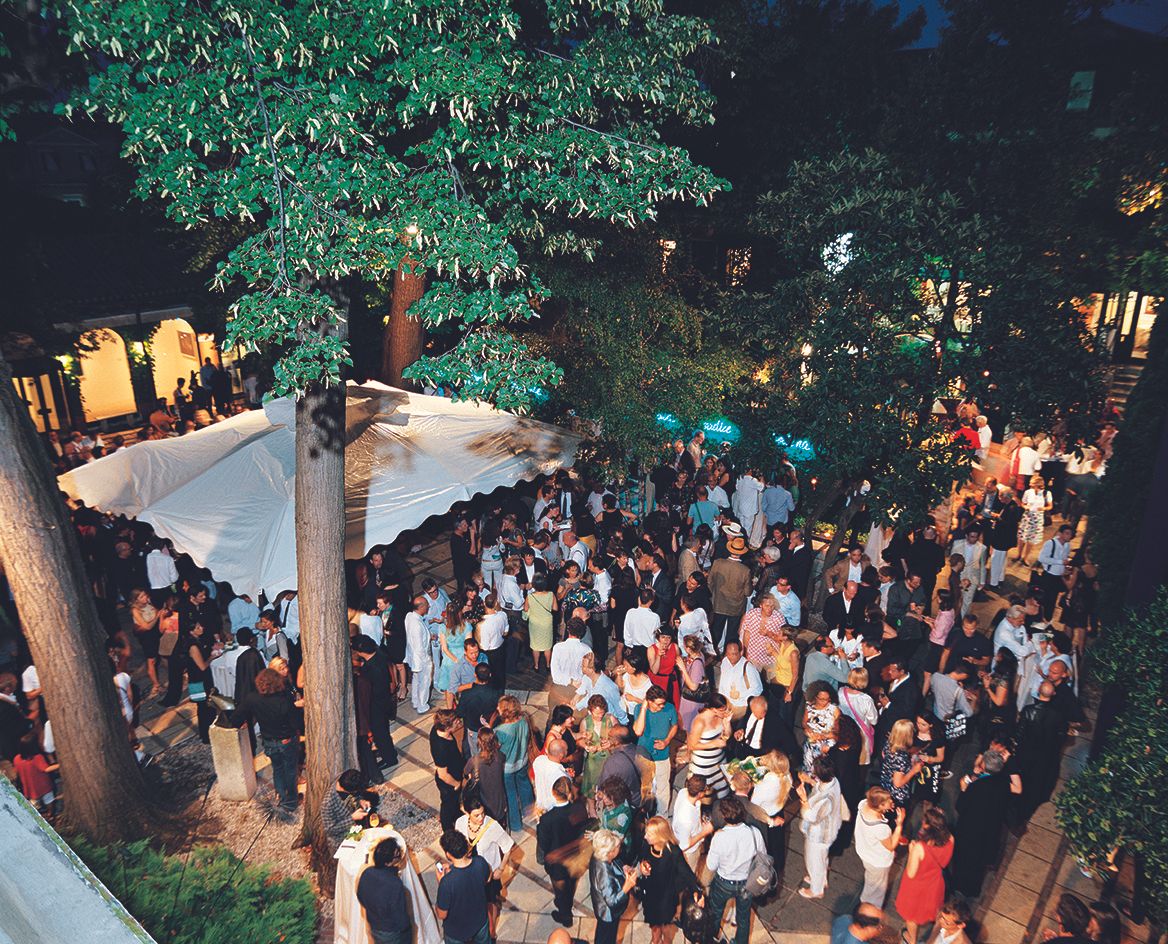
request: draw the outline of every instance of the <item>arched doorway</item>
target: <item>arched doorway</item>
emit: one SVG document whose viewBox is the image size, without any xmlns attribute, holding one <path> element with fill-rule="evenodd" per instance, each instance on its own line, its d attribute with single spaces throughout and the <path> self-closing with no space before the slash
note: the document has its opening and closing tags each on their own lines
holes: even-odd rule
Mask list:
<svg viewBox="0 0 1168 944">
<path fill-rule="evenodd" d="M 100 329 L 86 333 L 82 339 L 82 347 L 92 348 L 79 353 L 79 387 L 86 420 L 91 422 L 138 412 L 125 343 L 120 334 L 108 329 Z"/>
<path fill-rule="evenodd" d="M 198 343 L 195 331 L 184 318 L 162 320 L 152 335 L 150 343 L 154 382 L 159 397 L 164 397 L 171 406 L 174 402 L 173 392 L 178 378 L 184 379 L 184 387 L 189 388 L 190 373 L 199 369 L 200 364 Z"/>
</svg>

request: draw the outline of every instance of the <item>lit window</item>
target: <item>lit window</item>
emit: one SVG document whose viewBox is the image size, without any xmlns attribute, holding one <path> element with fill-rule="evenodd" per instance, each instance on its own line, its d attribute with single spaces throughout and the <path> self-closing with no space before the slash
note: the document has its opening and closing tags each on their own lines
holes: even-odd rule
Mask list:
<svg viewBox="0 0 1168 944">
<path fill-rule="evenodd" d="M 732 287 L 739 287 L 745 284 L 750 272 L 751 260 L 751 251 L 750 247 L 728 249 L 726 260 L 726 272 L 728 284 Z"/>
</svg>

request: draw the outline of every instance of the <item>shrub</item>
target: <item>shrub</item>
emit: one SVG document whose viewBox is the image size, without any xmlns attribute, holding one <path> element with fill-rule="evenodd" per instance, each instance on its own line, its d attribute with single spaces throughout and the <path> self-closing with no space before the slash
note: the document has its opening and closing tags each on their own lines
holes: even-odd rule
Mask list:
<svg viewBox="0 0 1168 944">
<path fill-rule="evenodd" d="M 316 927 L 315 896 L 307 880 L 273 879 L 267 867 L 246 865 L 225 847 L 196 846 L 184 868 L 185 856 L 166 856 L 145 842 L 97 847 L 81 839 L 73 847 L 102 882 L 157 941 L 180 944 L 313 944 Z"/>
<path fill-rule="evenodd" d="M 1149 915 L 1162 922 L 1168 915 L 1168 833 L 1163 824 L 1164 809 L 1168 809 L 1168 665 L 1163 656 L 1168 643 L 1168 590 L 1162 590 L 1151 606 L 1128 613 L 1124 622 L 1109 626 L 1092 652 L 1093 674 L 1103 686 L 1122 686 L 1127 698 L 1115 724 L 1107 733 L 1101 753 L 1079 774 L 1070 780 L 1055 799 L 1057 819 L 1079 862 L 1102 876 L 1107 873 L 1117 849 L 1139 856 L 1147 879 Z"/>
</svg>

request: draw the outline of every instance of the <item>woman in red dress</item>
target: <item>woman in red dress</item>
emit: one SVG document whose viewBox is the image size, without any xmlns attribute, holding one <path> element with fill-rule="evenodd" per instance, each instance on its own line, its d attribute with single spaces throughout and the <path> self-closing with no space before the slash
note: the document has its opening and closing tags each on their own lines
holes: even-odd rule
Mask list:
<svg viewBox="0 0 1168 944">
<path fill-rule="evenodd" d="M 945 883 L 942 870 L 948 866 L 953 854 L 954 843 L 943 813 L 939 807 L 930 805 L 925 811 L 923 821 L 916 838 L 910 843 L 906 867 L 896 899 L 896 909 L 907 924 L 901 939 L 906 944 L 916 944 L 919 926 L 934 923 L 945 896 Z"/>
<path fill-rule="evenodd" d="M 680 657 L 680 653 L 671 630 L 664 625 L 657 631 L 656 644 L 646 649 L 649 663 L 649 676 L 653 685 L 659 686 L 666 692 L 680 718 L 680 688 L 676 671 Z"/>
</svg>

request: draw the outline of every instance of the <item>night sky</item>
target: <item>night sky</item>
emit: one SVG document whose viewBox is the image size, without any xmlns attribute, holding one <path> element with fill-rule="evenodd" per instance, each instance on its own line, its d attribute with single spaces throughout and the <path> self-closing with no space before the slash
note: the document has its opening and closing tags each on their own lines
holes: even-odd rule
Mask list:
<svg viewBox="0 0 1168 944">
<path fill-rule="evenodd" d="M 1162 35 L 1168 36 L 1168 0 L 1145 0 L 1145 2 L 1123 2 L 1115 4 L 1105 15 L 1108 19 L 1127 26 Z M 944 21 L 939 0 L 901 0 L 900 4 L 903 11 L 908 12 L 918 8 L 923 8 L 928 16 L 928 22 L 918 45 L 926 47 L 936 45 L 939 31 Z"/>
</svg>

